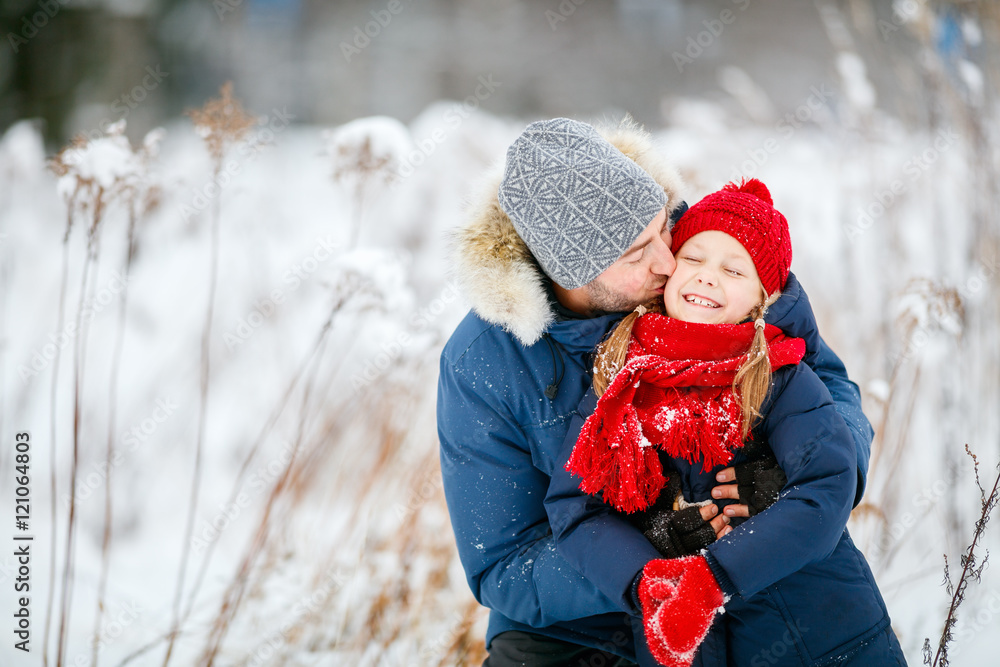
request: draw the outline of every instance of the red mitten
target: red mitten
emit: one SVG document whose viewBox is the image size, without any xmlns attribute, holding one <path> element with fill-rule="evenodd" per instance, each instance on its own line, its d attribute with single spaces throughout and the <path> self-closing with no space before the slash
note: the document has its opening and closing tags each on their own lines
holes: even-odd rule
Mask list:
<svg viewBox="0 0 1000 667">
<path fill-rule="evenodd" d="M 645 635 L 651 652 L 660 664 L 669 667 L 690 667 L 696 651 L 707 634 L 716 614 L 724 603 L 723 593 L 703 556 L 692 556 L 683 558 L 651 560 L 644 568 L 638 591 L 642 606 Z"/>
</svg>

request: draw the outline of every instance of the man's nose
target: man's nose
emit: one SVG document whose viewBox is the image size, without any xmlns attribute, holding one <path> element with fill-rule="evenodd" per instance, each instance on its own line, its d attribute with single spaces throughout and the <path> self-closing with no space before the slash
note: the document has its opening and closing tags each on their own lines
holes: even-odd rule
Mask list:
<svg viewBox="0 0 1000 667">
<path fill-rule="evenodd" d="M 661 240 L 653 241 L 655 255 L 650 265 L 650 271 L 655 274 L 669 276 L 673 273 L 676 268 L 676 261 L 668 246 Z"/>
</svg>

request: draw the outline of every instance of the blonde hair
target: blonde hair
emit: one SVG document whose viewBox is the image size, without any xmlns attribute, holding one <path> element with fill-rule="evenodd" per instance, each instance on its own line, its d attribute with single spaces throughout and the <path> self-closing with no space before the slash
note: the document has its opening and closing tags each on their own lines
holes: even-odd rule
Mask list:
<svg viewBox="0 0 1000 667">
<path fill-rule="evenodd" d="M 764 327 L 757 326 L 747 355 L 734 377 L 732 388 L 739 398 L 741 407 L 741 438 L 745 440 L 761 415 L 759 411 L 769 391 L 772 373 Z M 616 374 L 624 367 L 634 323 L 640 314 L 638 309 L 627 315 L 598 347 L 595 360 L 593 384 L 597 396 L 601 396 L 607 390 Z M 752 308 L 749 317 L 754 322 L 763 318 L 767 310 L 781 295 L 779 290 Z M 644 306 L 646 312 L 665 313 L 661 298 Z M 762 291 L 766 297 L 766 290 L 761 286 Z"/>
</svg>

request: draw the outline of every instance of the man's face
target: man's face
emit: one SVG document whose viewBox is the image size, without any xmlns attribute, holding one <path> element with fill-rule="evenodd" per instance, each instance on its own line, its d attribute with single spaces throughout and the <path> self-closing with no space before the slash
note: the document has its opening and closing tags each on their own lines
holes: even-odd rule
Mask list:
<svg viewBox="0 0 1000 667">
<path fill-rule="evenodd" d="M 670 251 L 671 237 L 667 213 L 665 206 L 653 219 L 628 250 L 613 264 L 595 279 L 583 287 L 591 311 L 627 312 L 662 295 L 667 278 L 675 269 L 676 263 Z"/>
</svg>

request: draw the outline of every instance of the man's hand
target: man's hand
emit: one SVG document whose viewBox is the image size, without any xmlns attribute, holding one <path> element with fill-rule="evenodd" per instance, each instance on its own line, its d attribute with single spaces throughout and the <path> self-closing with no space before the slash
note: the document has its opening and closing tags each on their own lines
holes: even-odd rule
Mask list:
<svg viewBox="0 0 1000 667">
<path fill-rule="evenodd" d="M 714 488 L 712 492 L 713 499 L 728 499 L 739 500 L 742 504 L 727 505 L 724 510 L 724 517 L 748 517 L 760 513 L 776 501 L 779 493 L 788 480 L 772 455 L 766 457 L 724 469 L 716 474 L 716 480 L 722 484 Z"/>
</svg>

